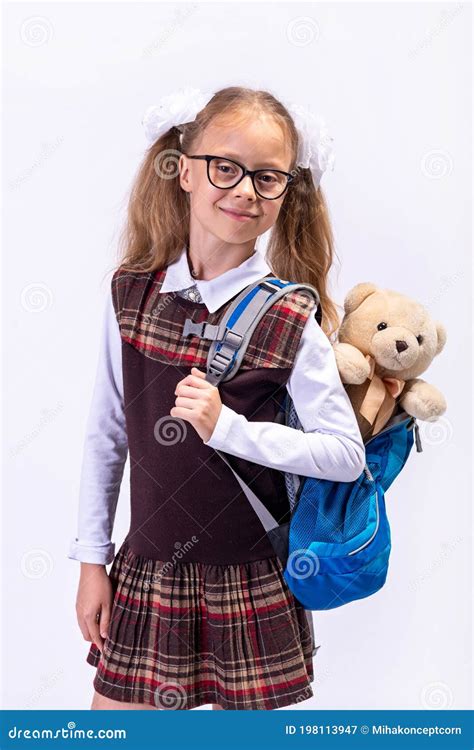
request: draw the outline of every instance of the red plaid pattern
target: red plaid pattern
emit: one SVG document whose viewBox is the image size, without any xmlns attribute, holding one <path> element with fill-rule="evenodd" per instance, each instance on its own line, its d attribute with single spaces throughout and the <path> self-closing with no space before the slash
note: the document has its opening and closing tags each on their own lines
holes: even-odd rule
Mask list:
<svg viewBox="0 0 474 750">
<path fill-rule="evenodd" d="M 93 643 L 86 660 L 97 668 L 94 684 L 96 691 L 114 700 L 146 703 L 158 708 L 184 710 L 216 702 L 226 709 L 275 709 L 306 700 L 313 695 L 312 637 L 305 611 L 286 587 L 279 558 L 268 558 L 242 565 L 209 566 L 194 562 L 165 563 L 135 555 L 124 541 L 116 556 L 110 574 L 114 595 L 113 615 L 102 655 Z"/>
<path fill-rule="evenodd" d="M 112 291 L 115 310 L 123 339 L 153 359 L 180 365 L 192 364 L 199 368 L 205 368 L 210 344 L 210 340 L 202 340 L 194 336 L 181 338 L 185 318 L 190 317 L 195 322 L 206 322 L 217 326 L 234 297 L 213 313 L 209 313 L 204 304 L 192 302 L 184 299 L 174 292 L 160 294 L 160 289 L 165 276 L 165 270 L 152 273 L 131 273 L 118 269 L 112 279 Z M 314 299 L 308 294 L 296 291 L 290 291 L 268 310 L 253 332 L 249 345 L 240 366 L 242 370 L 267 367 L 276 368 L 292 368 L 301 334 L 309 314 L 315 305 Z"/>
</svg>

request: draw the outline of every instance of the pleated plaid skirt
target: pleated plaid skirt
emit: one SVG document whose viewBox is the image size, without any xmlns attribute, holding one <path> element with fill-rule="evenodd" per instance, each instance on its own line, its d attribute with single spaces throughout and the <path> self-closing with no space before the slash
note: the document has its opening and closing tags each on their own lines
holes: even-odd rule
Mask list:
<svg viewBox="0 0 474 750">
<path fill-rule="evenodd" d="M 225 709 L 273 709 L 304 701 L 313 696 L 313 656 L 316 652 L 311 612 L 304 609 L 291 593 L 283 577 L 282 563 L 275 557 L 237 564 L 219 565 L 188 561 L 166 563 L 136 555 L 125 540 L 114 558 L 109 574 L 113 590 L 113 603 L 109 631 L 102 652 L 92 643 L 86 661 L 97 668 L 93 684 L 98 693 L 116 701 L 146 703 L 155 708 L 185 710 L 214 702 Z"/>
</svg>

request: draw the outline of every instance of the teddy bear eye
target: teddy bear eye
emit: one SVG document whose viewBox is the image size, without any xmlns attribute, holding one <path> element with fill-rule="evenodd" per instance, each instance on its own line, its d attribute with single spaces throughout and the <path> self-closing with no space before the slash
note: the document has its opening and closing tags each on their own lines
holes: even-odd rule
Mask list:
<svg viewBox="0 0 474 750">
<path fill-rule="evenodd" d="M 420 346 L 423 341 L 423 336 L 421 335 L 419 335 L 416 337 L 419 344 L 420 344 Z"/>
<path fill-rule="evenodd" d="M 383 330 L 387 328 L 387 323 L 385 322 L 380 322 L 377 327 L 378 331 Z"/>
</svg>

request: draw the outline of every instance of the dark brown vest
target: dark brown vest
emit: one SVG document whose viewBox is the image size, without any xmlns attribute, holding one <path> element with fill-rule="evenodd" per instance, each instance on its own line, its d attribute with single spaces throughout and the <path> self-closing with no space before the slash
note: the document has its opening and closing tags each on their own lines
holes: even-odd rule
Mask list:
<svg viewBox="0 0 474 750">
<path fill-rule="evenodd" d="M 203 304 L 185 299 L 175 292 L 159 294 L 166 270 L 149 273 L 132 273 L 118 269 L 112 279 L 112 297 L 121 335 L 125 409 L 130 458 L 131 525 L 126 539 L 134 552 L 151 559 L 193 561 L 211 564 L 235 564 L 274 556 L 274 551 L 259 520 L 232 472 L 215 450 L 205 444 L 190 423 L 169 415 L 176 398 L 174 394 L 177 383 L 190 373 L 193 365 L 205 371 L 210 342 L 194 336 L 181 337 L 185 318 L 217 324 L 234 297 L 212 314 Z M 285 385 L 290 375 L 304 325 L 314 306 L 314 300 L 304 293 L 291 291 L 271 307 L 256 328 L 237 374 L 219 386 L 221 402 L 252 421 L 274 421 L 286 392 Z M 289 519 L 289 507 L 283 473 L 225 453 L 235 469 L 281 524 Z"/>
</svg>

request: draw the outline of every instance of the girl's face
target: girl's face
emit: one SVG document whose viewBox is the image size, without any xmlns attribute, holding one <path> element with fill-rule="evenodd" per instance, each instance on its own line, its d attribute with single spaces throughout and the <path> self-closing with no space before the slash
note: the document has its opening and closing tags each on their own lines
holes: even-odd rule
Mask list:
<svg viewBox="0 0 474 750">
<path fill-rule="evenodd" d="M 246 175 L 235 187 L 226 189 L 214 187 L 207 178 L 207 161 L 190 159 L 182 153 L 179 162 L 181 187 L 190 194 L 192 219 L 198 222 L 202 231 L 210 233 L 226 243 L 235 244 L 250 242 L 266 231 L 275 223 L 288 189 L 280 198 L 269 200 L 260 197 L 255 191 L 250 176 Z M 190 151 L 190 155 L 213 155 L 233 159 L 249 169 L 272 168 L 290 172 L 291 152 L 280 127 L 269 116 L 262 116 L 235 127 L 211 124 L 204 130 L 195 146 Z M 252 218 L 246 219 L 238 218 L 230 212 L 251 212 Z"/>
</svg>

